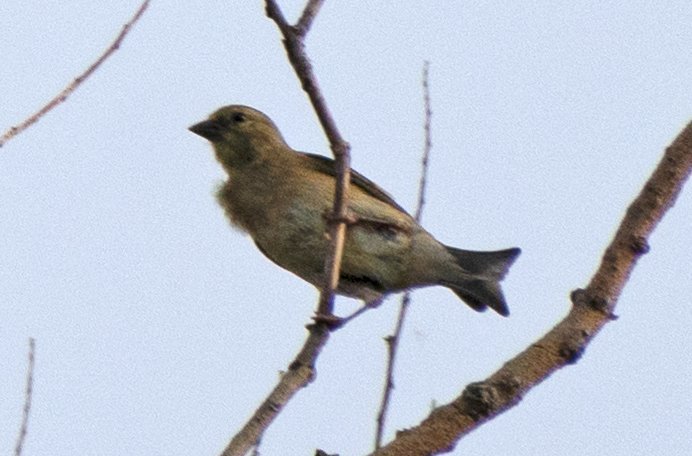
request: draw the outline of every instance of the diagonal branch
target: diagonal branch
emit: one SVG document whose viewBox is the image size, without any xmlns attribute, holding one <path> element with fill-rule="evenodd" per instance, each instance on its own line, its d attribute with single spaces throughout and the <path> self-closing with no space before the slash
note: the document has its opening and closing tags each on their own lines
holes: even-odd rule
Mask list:
<svg viewBox="0 0 692 456">
<path fill-rule="evenodd" d="M 113 42 L 94 63 L 91 64 L 83 73 L 78 76 L 56 96 L 34 114 L 19 124 L 8 129 L 0 138 L 0 147 L 2 147 L 5 143 L 25 130 L 37 122 L 46 114 L 62 103 L 88 78 L 117 50 L 131 29 L 144 13 L 149 4 L 149 0 L 145 0 L 132 17 L 122 28 L 120 33 Z"/>
<path fill-rule="evenodd" d="M 279 382 L 269 395 L 242 428 L 232 439 L 220 456 L 240 456 L 244 455 L 259 442 L 264 432 L 268 428 L 284 407 L 299 390 L 307 385 L 314 378 L 313 364 L 328 338 L 329 330 L 323 325 L 312 325 L 310 335 L 304 346 L 286 371 L 282 375 Z"/>
<path fill-rule="evenodd" d="M 486 380 L 468 385 L 459 397 L 450 403 L 437 408 L 418 426 L 398 433 L 394 441 L 372 454 L 376 456 L 409 455 L 430 455 L 451 451 L 459 439 L 484 423 L 519 403 L 524 395 L 558 369 L 577 362 L 587 345 L 606 323 L 612 320 L 616 302 L 638 259 L 649 250 L 648 238 L 680 193 L 692 169 L 692 123 L 689 123 L 666 151 L 656 169 L 627 211 L 613 240 L 606 250 L 599 268 L 586 289 L 573 291 L 572 296 L 573 306 L 568 316 L 543 337 L 507 363 Z"/>
<path fill-rule="evenodd" d="M 258 443 L 263 433 L 295 394 L 312 380 L 315 374 L 314 367 L 317 357 L 328 340 L 330 332 L 330 323 L 333 319 L 334 291 L 338 285 L 339 273 L 346 233 L 347 199 L 350 180 L 350 164 L 349 145 L 341 136 L 335 122 L 326 105 L 310 63 L 305 53 L 303 40 L 323 0 L 310 0 L 306 6 L 297 26 L 291 26 L 286 20 L 281 10 L 274 0 L 266 0 L 266 13 L 277 25 L 284 37 L 283 41 L 289 60 L 311 101 L 325 133 L 328 138 L 335 158 L 336 174 L 336 183 L 334 203 L 329 229 L 331 244 L 325 263 L 325 274 L 326 280 L 320 296 L 314 324 L 309 325 L 309 335 L 303 347 L 282 377 L 277 385 L 244 426 L 234 437 L 223 452 L 221 456 L 238 456 L 246 454 L 248 450 Z"/>
</svg>

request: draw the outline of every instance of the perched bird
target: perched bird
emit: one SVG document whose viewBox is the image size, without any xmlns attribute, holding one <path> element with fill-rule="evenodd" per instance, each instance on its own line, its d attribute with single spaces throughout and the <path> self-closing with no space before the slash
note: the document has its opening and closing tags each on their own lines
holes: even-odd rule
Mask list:
<svg viewBox="0 0 692 456">
<path fill-rule="evenodd" d="M 327 216 L 332 209 L 336 179 L 333 159 L 296 151 L 289 147 L 273 122 L 263 113 L 247 106 L 231 105 L 217 110 L 208 119 L 191 126 L 189 130 L 211 141 L 217 159 L 228 175 L 228 180 L 218 189 L 217 198 L 233 225 L 249 233 L 261 252 L 276 264 L 320 288 L 324 282 L 324 265 L 329 243 L 327 236 Z M 411 288 L 439 285 L 449 288 L 474 310 L 482 311 L 489 307 L 505 317 L 509 314 L 499 283 L 521 250 L 517 248 L 488 252 L 468 251 L 445 246 L 424 229 L 380 187 L 357 172 L 351 171 L 351 187 L 348 198 L 348 213 L 353 222 L 348 227 L 337 293 L 361 299 L 370 304 L 377 302 L 389 293 Z"/>
</svg>

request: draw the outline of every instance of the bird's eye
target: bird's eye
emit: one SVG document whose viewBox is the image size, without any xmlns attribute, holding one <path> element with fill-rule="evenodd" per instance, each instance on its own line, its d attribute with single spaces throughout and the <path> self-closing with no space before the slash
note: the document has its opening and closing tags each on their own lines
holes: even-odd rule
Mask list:
<svg viewBox="0 0 692 456">
<path fill-rule="evenodd" d="M 242 113 L 235 113 L 232 115 L 232 119 L 234 123 L 241 123 L 245 121 L 246 120 L 246 116 Z"/>
</svg>

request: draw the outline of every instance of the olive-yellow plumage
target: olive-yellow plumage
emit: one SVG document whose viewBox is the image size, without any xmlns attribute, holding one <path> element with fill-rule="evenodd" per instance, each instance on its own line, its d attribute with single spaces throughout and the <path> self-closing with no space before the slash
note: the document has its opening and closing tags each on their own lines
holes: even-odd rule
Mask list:
<svg viewBox="0 0 692 456">
<path fill-rule="evenodd" d="M 324 263 L 329 242 L 326 236 L 328 215 L 332 207 L 336 180 L 333 159 L 295 151 L 288 146 L 272 121 L 264 114 L 250 107 L 234 105 L 219 109 L 206 120 L 189 127 L 191 131 L 212 142 L 216 157 L 228 175 L 228 179 L 218 191 L 217 198 L 232 223 L 250 234 L 258 247 L 270 260 L 318 287 L 324 284 Z M 389 293 L 417 287 L 440 285 L 450 288 L 471 307 L 480 312 L 489 306 L 502 315 L 509 314 L 499 283 L 520 252 L 517 248 L 491 252 L 466 251 L 445 246 L 426 231 L 385 192 L 372 182 L 353 170 L 347 210 L 353 221 L 348 227 L 340 278 L 337 292 L 373 303 Z"/>
</svg>

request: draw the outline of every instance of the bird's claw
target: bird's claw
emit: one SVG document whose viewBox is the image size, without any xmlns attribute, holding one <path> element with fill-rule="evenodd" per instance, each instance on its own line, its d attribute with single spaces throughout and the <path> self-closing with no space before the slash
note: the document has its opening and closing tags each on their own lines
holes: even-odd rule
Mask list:
<svg viewBox="0 0 692 456">
<path fill-rule="evenodd" d="M 346 320 L 333 314 L 316 313 L 312 318 L 315 324 L 323 324 L 331 331 L 338 329 L 343 326 Z"/>
</svg>

